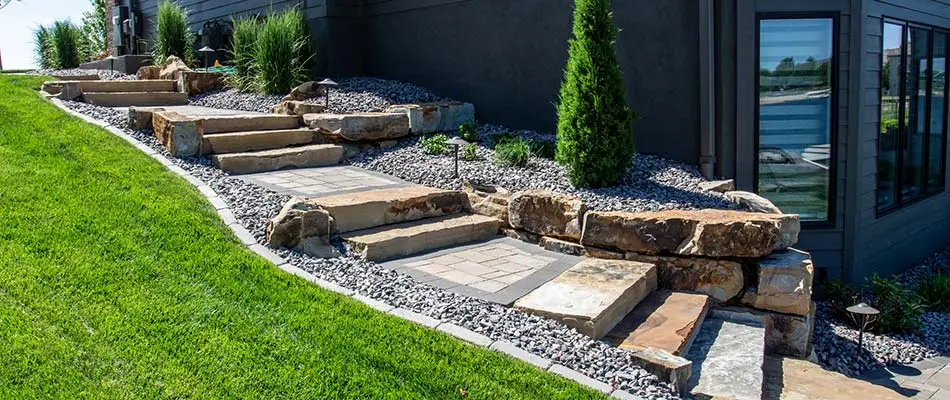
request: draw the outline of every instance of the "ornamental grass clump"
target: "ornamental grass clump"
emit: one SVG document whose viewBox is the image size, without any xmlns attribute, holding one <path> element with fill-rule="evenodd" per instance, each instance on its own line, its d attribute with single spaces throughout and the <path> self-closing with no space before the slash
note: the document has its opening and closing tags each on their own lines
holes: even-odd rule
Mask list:
<svg viewBox="0 0 950 400">
<path fill-rule="evenodd" d="M 530 143 L 519 137 L 512 137 L 514 138 L 505 139 L 498 143 L 494 149 L 496 163 L 505 166 L 510 166 L 525 167 L 529 162 L 532 152 Z"/>
<path fill-rule="evenodd" d="M 624 176 L 633 163 L 635 148 L 632 126 L 636 116 L 627 106 L 622 75 L 614 48 L 617 29 L 612 20 L 609 0 L 576 0 L 574 10 L 573 37 L 569 42 L 569 55 L 557 110 L 558 115 L 556 160 L 567 167 L 571 183 L 576 186 L 587 187 L 601 187 L 613 185 Z"/>
<path fill-rule="evenodd" d="M 253 77 L 252 86 L 257 92 L 274 94 L 287 93 L 296 86 L 310 78 L 309 62 L 312 57 L 310 52 L 308 28 L 302 11 L 295 7 L 285 11 L 270 15 L 260 25 L 253 51 L 253 61 L 250 68 Z"/>
<path fill-rule="evenodd" d="M 232 19 L 233 30 L 232 39 L 232 59 L 235 69 L 235 74 L 228 75 L 229 85 L 240 90 L 245 90 L 250 89 L 253 82 L 254 70 L 254 62 L 255 48 L 260 29 L 260 22 L 255 18 L 244 18 L 242 19 Z"/>
<path fill-rule="evenodd" d="M 80 28 L 68 21 L 63 20 L 61 21 L 56 21 L 49 30 L 50 39 L 55 56 L 55 67 L 63 69 L 77 68 L 83 60 L 82 53 L 84 37 Z"/>
<path fill-rule="evenodd" d="M 158 6 L 157 18 L 153 56 L 157 63 L 162 63 L 170 56 L 177 56 L 187 65 L 195 65 L 195 54 L 194 49 L 195 37 L 188 24 L 187 12 L 174 1 L 170 0 L 162 0 Z"/>
<path fill-rule="evenodd" d="M 917 293 L 923 302 L 930 311 L 939 312 L 950 312 L 950 271 L 939 273 L 930 278 L 921 282 L 917 288 Z"/>
<path fill-rule="evenodd" d="M 51 29 L 42 25 L 33 30 L 34 59 L 40 68 L 47 69 L 58 68 L 58 62 L 56 58 Z"/>
</svg>

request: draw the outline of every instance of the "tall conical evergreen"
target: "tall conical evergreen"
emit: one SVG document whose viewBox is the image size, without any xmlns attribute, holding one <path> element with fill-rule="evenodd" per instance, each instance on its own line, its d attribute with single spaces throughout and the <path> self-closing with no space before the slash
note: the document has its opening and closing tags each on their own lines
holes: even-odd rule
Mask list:
<svg viewBox="0 0 950 400">
<path fill-rule="evenodd" d="M 569 42 L 569 57 L 565 70 L 565 77 L 560 90 L 560 102 L 558 106 L 557 147 L 556 161 L 568 167 L 571 183 L 576 186 L 593 187 L 609 186 L 617 182 L 632 165 L 635 148 L 632 126 L 636 116 L 627 106 L 622 75 L 614 48 L 617 30 L 612 20 L 609 0 L 575 0 L 573 28 L 573 38 Z"/>
</svg>

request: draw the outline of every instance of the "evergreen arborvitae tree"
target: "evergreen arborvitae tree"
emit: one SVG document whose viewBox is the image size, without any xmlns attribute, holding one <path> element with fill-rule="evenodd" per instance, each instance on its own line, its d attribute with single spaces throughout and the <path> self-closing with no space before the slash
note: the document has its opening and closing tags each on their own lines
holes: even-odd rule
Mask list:
<svg viewBox="0 0 950 400">
<path fill-rule="evenodd" d="M 612 20 L 609 0 L 575 0 L 573 28 L 573 37 L 569 42 L 569 57 L 565 70 L 565 77 L 560 90 L 560 102 L 558 106 L 557 147 L 556 160 L 568 168 L 571 182 L 574 186 L 593 187 L 610 186 L 618 181 L 632 165 L 635 148 L 632 126 L 636 116 L 627 106 L 622 75 L 614 48 L 617 29 Z"/>
</svg>

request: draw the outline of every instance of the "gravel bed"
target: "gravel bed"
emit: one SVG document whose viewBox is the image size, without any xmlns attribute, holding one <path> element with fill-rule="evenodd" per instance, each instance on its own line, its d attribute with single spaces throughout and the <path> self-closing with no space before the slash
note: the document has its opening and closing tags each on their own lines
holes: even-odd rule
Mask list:
<svg viewBox="0 0 950 400">
<path fill-rule="evenodd" d="M 338 82 L 340 86 L 331 90 L 329 111 L 333 113 L 377 112 L 392 104 L 439 101 L 444 99 L 421 87 L 398 81 L 364 77 L 343 78 Z M 193 96 L 189 104 L 209 107 L 264 112 L 270 112 L 275 105 L 279 104 L 284 95 L 266 95 L 230 89 Z M 321 97 L 305 100 L 311 103 L 324 104 L 326 98 Z"/>
<path fill-rule="evenodd" d="M 554 321 L 481 300 L 456 294 L 414 281 L 411 277 L 387 270 L 375 263 L 356 258 L 316 259 L 294 251 L 276 251 L 289 262 L 322 278 L 394 306 L 406 308 L 444 321 L 454 323 L 498 340 L 507 340 L 521 348 L 576 370 L 645 399 L 678 399 L 670 386 L 633 363 L 631 353 L 588 338 Z M 124 114 L 118 111 L 78 102 L 64 102 L 69 108 L 120 127 L 137 139 L 163 154 L 173 162 L 207 184 L 228 203 L 240 223 L 252 233 L 259 242 L 263 242 L 265 222 L 277 213 L 288 197 L 232 177 L 213 167 L 206 158 L 178 159 L 170 156 L 152 135 L 151 131 L 132 131 L 126 128 Z"/>
<path fill-rule="evenodd" d="M 426 153 L 419 138 L 405 140 L 395 147 L 367 152 L 351 160 L 351 164 L 395 176 L 414 183 L 449 189 L 460 189 L 465 181 L 499 185 L 511 191 L 530 189 L 542 189 L 576 195 L 583 199 L 591 209 L 599 210 L 640 212 L 673 209 L 739 209 L 736 204 L 727 200 L 720 194 L 702 190 L 698 185 L 706 181 L 695 167 L 654 155 L 638 154 L 635 159 L 635 165 L 618 185 L 609 188 L 591 189 L 574 188 L 569 182 L 566 169 L 551 159 L 533 156 L 527 167 L 505 167 L 494 162 L 494 151 L 489 148 L 490 137 L 509 132 L 501 126 L 483 125 L 478 127 L 479 140 L 476 151 L 476 161 L 459 160 L 459 177 L 453 177 L 455 158 L 451 155 L 431 155 Z M 528 140 L 553 141 L 555 136 L 528 131 L 519 133 Z"/>
<path fill-rule="evenodd" d="M 852 324 L 836 320 L 832 315 L 831 307 L 825 302 L 817 302 L 817 316 L 814 337 L 814 349 L 820 363 L 828 369 L 855 376 L 868 371 L 892 364 L 908 364 L 929 358 L 950 354 L 950 313 L 928 312 L 921 316 L 921 331 L 907 334 L 882 334 L 864 333 L 864 351 L 856 351 L 859 332 Z M 930 277 L 940 271 L 946 271 L 950 264 L 950 248 L 935 253 L 917 265 L 896 276 L 897 280 L 909 288 L 915 288 L 917 283 Z"/>
<path fill-rule="evenodd" d="M 134 75 L 131 75 L 111 70 L 89 69 L 77 69 L 62 69 L 58 70 L 52 69 L 40 69 L 27 72 L 26 74 L 52 76 L 66 76 L 85 75 L 98 74 L 100 80 L 134 80 L 138 78 Z"/>
</svg>

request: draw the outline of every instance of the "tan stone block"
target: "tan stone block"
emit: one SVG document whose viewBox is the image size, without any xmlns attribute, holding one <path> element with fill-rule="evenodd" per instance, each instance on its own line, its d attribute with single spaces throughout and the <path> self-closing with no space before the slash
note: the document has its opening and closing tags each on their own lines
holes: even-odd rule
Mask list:
<svg viewBox="0 0 950 400">
<path fill-rule="evenodd" d="M 740 294 L 744 285 L 744 279 L 742 265 L 734 261 L 719 259 L 711 259 L 696 257 L 691 258 L 668 256 L 657 256 L 628 253 L 625 259 L 652 263 L 657 266 L 659 287 L 672 290 L 693 292 L 705 294 L 711 297 L 719 303 L 726 303 Z"/>
<path fill-rule="evenodd" d="M 509 197 L 508 205 L 509 222 L 513 228 L 530 232 L 538 235 L 579 240 L 581 236 L 582 223 L 587 207 L 580 199 L 572 196 L 542 190 L 528 190 L 515 193 Z"/>
<path fill-rule="evenodd" d="M 796 249 L 789 249 L 774 253 L 764 258 L 758 262 L 758 283 L 754 301 L 754 307 L 761 309 L 800 315 L 808 314 L 810 310 L 814 269 L 810 254 Z"/>
</svg>

